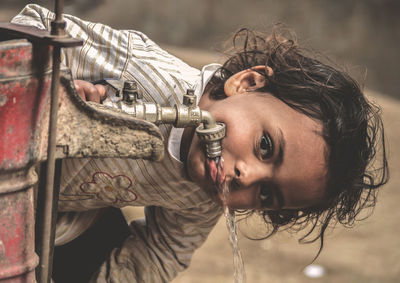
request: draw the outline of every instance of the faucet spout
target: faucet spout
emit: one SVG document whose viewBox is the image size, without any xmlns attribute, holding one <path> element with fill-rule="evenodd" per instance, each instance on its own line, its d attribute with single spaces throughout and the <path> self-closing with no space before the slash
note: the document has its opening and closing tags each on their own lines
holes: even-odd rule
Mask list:
<svg viewBox="0 0 400 283">
<path fill-rule="evenodd" d="M 210 112 L 203 110 L 201 110 L 201 117 L 202 117 L 201 121 L 206 129 L 210 129 L 216 127 L 217 123 L 216 121 Z"/>
<path fill-rule="evenodd" d="M 207 111 L 202 110 L 202 125 L 200 125 L 196 128 L 196 132 L 200 140 L 204 144 L 205 151 L 207 158 L 214 159 L 222 156 L 222 140 L 225 136 L 226 130 L 225 124 L 220 122 L 216 122 L 213 116 Z"/>
</svg>

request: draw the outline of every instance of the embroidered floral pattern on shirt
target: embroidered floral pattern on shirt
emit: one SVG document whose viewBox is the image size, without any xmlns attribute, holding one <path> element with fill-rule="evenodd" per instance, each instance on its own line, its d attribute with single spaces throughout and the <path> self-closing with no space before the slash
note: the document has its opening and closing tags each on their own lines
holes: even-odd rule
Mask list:
<svg viewBox="0 0 400 283">
<path fill-rule="evenodd" d="M 85 195 L 89 195 L 93 196 L 97 199 L 113 203 L 114 204 L 120 202 L 131 202 L 137 200 L 137 195 L 133 191 L 129 189 L 133 184 L 130 178 L 124 175 L 118 175 L 112 176 L 105 172 L 97 172 L 92 175 L 92 181 L 81 183 L 80 188 L 81 192 Z"/>
</svg>

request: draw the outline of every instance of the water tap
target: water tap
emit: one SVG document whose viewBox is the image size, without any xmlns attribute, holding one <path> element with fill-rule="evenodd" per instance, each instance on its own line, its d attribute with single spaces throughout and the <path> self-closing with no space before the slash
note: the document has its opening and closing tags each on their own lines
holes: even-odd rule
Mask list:
<svg viewBox="0 0 400 283">
<path fill-rule="evenodd" d="M 222 140 L 226 135 L 225 124 L 216 121 L 209 111 L 202 110 L 197 106 L 196 97 L 193 90 L 189 89 L 183 97 L 183 103 L 172 107 L 163 107 L 158 104 L 145 102 L 142 100 L 143 96 L 135 81 L 128 81 L 122 82 L 118 80 L 103 80 L 98 82 L 112 87 L 113 95 L 107 91 L 109 97 L 112 103 L 125 112 L 130 114 L 139 119 L 142 119 L 157 124 L 171 124 L 179 128 L 183 128 L 197 125 L 196 132 L 204 148 L 207 158 L 214 159 L 218 158 L 222 156 Z M 107 100 L 103 103 L 107 105 Z"/>
<path fill-rule="evenodd" d="M 216 122 L 212 115 L 207 111 L 203 111 L 203 125 L 199 125 L 196 129 L 196 132 L 201 142 L 204 146 L 206 155 L 208 159 L 214 159 L 222 156 L 222 140 L 225 136 L 226 131 L 225 128 L 225 124 L 220 122 Z"/>
</svg>

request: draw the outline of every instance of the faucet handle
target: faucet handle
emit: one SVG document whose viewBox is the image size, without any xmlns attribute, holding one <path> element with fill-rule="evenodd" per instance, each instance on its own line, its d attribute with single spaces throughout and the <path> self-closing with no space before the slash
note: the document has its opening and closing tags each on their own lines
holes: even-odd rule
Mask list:
<svg viewBox="0 0 400 283">
<path fill-rule="evenodd" d="M 196 97 L 193 89 L 188 89 L 186 93 L 183 97 L 183 103 L 185 106 L 192 107 L 196 106 Z"/>
<path fill-rule="evenodd" d="M 123 99 L 126 103 L 131 104 L 135 102 L 143 97 L 142 94 L 139 89 L 136 82 L 134 81 L 125 81 L 124 83 L 122 93 L 123 91 Z"/>
</svg>

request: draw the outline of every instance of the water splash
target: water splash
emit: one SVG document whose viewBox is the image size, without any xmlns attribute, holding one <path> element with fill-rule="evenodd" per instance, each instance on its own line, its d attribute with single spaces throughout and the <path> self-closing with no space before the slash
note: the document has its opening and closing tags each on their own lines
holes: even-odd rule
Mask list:
<svg viewBox="0 0 400 283">
<path fill-rule="evenodd" d="M 223 199 L 222 197 L 224 211 L 224 215 L 226 220 L 226 227 L 227 225 L 229 236 L 228 234 L 229 241 L 233 251 L 234 277 L 234 283 L 246 283 L 246 276 L 243 259 L 238 245 L 237 228 L 235 218 L 235 212 L 230 210 L 227 204 L 227 200 L 229 193 L 229 188 L 226 182 L 222 181 L 223 182 L 216 182 L 221 184 L 219 188 L 222 192 Z M 224 179 L 223 170 L 223 158 L 215 158 L 217 173 L 216 180 Z"/>
</svg>

